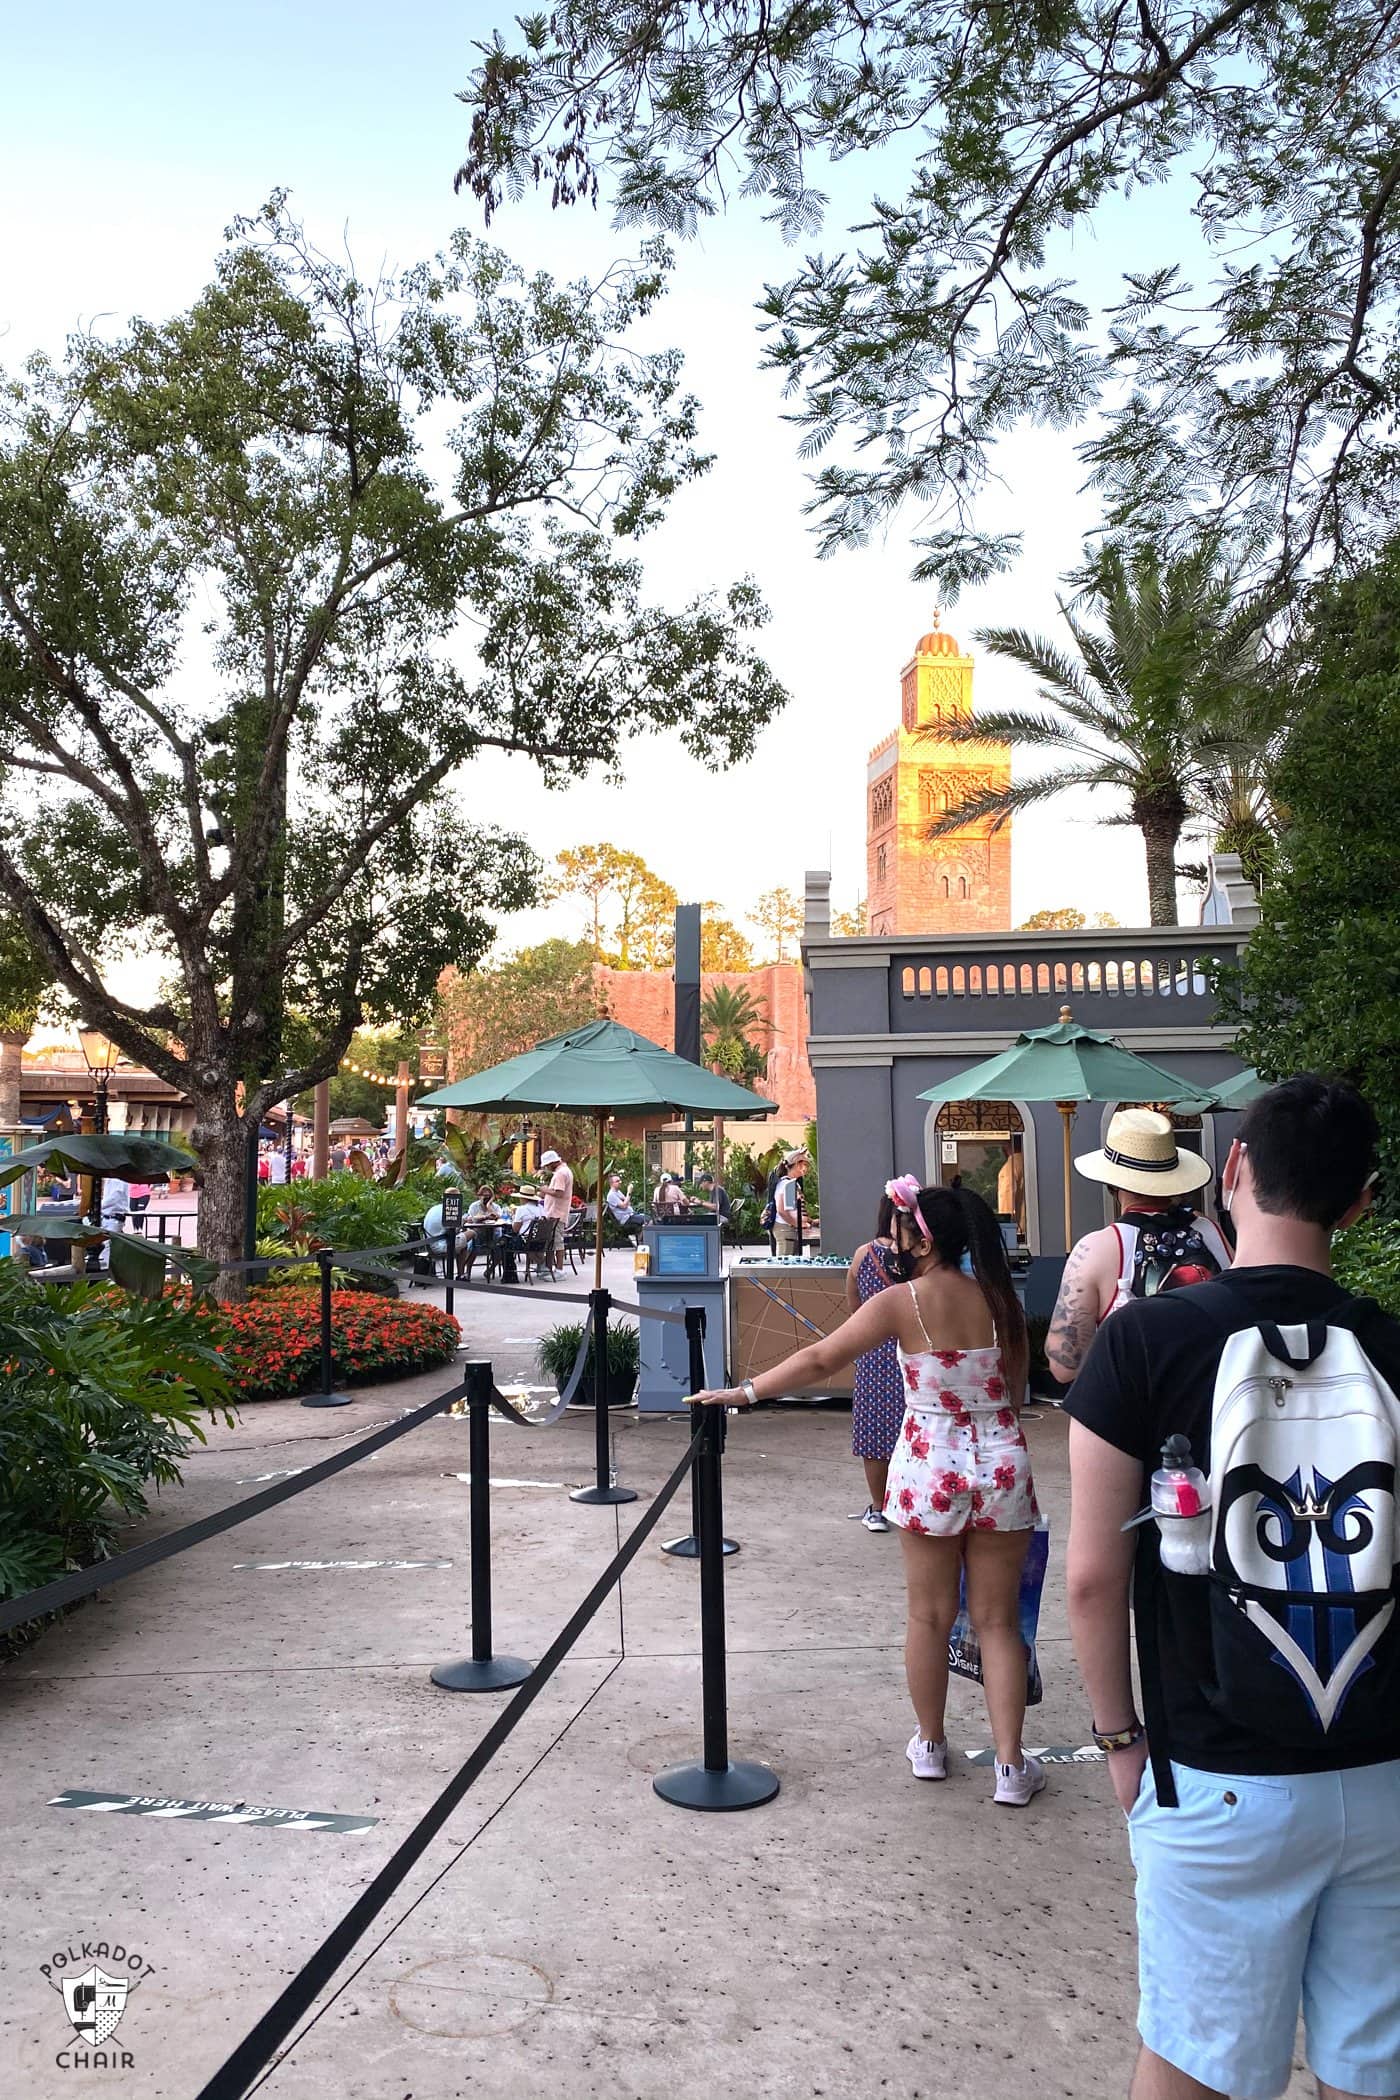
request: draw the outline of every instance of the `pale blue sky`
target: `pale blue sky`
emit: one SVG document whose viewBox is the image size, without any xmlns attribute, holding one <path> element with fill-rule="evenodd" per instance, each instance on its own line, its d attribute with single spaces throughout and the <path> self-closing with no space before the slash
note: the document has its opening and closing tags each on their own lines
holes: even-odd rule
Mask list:
<svg viewBox="0 0 1400 2100">
<path fill-rule="evenodd" d="M 0 97 L 0 165 L 8 208 L 0 222 L 0 361 L 7 366 L 98 317 L 170 311 L 197 292 L 227 221 L 283 184 L 320 246 L 347 235 L 359 261 L 405 264 L 438 247 L 457 223 L 480 230 L 472 200 L 453 196 L 467 115 L 453 97 L 469 71 L 471 41 L 506 17 L 487 1 L 410 0 L 391 10 L 359 0 L 247 0 L 235 12 L 137 0 L 120 9 L 72 0 L 60 10 L 8 9 Z M 775 613 L 766 648 L 795 698 L 747 768 L 716 778 L 660 741 L 636 746 L 621 795 L 589 781 L 546 795 L 525 761 L 497 760 L 472 774 L 470 804 L 525 830 L 540 851 L 607 836 L 640 851 L 685 894 L 716 897 L 737 915 L 747 897 L 831 861 L 840 905 L 863 888 L 864 756 L 896 722 L 899 670 L 929 619 L 933 594 L 908 582 L 910 516 L 897 521 L 884 544 L 819 563 L 800 511 L 806 487 L 772 377 L 758 373 L 752 307 L 764 280 L 785 274 L 793 253 L 747 208 L 686 246 L 654 334 L 687 352 L 687 382 L 704 403 L 703 438 L 719 459 L 707 481 L 684 493 L 647 557 L 656 594 L 674 599 L 752 570 Z M 1067 437 L 1029 430 L 1004 443 L 1000 464 L 1009 486 L 986 505 L 988 522 L 1017 521 L 1026 552 L 1011 577 L 964 598 L 943 622 L 961 637 L 985 622 L 1052 626 L 1056 580 L 1094 520 Z M 1089 823 L 1083 805 L 1068 804 L 1016 824 L 1015 916 L 1067 902 L 1141 923 L 1147 902 L 1135 835 Z M 636 243 L 590 211 L 555 214 L 534 198 L 499 215 L 489 236 L 528 265 L 591 273 Z M 1166 196 L 1147 196 L 1124 208 L 1074 263 L 1101 290 L 1175 233 Z M 869 162 L 842 169 L 825 246 L 870 193 Z M 980 702 L 1024 697 L 1009 669 L 983 661 L 975 685 Z M 568 906 L 503 928 L 505 942 L 573 928 Z"/>
</svg>

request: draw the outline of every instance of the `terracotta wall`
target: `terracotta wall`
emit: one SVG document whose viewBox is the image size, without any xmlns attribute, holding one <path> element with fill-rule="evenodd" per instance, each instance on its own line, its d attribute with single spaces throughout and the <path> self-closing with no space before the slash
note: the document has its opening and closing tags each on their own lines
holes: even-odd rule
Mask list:
<svg viewBox="0 0 1400 2100">
<path fill-rule="evenodd" d="M 767 1013 L 773 1027 L 759 1045 L 767 1049 L 767 1078 L 759 1088 L 777 1102 L 782 1120 L 801 1123 L 815 1118 L 815 1087 L 806 1052 L 807 1029 L 801 965 L 795 962 L 745 972 L 704 973 L 701 997 L 715 984 L 748 989 L 756 1006 Z M 597 971 L 600 993 L 611 1017 L 669 1049 L 674 1043 L 674 981 L 669 972 L 623 971 L 600 966 Z"/>
</svg>

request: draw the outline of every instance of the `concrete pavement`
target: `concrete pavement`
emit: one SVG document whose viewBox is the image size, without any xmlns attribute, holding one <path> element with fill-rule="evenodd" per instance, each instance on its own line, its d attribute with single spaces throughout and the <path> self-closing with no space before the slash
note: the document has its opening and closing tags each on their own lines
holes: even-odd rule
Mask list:
<svg viewBox="0 0 1400 2100">
<path fill-rule="evenodd" d="M 735 1420 L 726 1463 L 726 1525 L 743 1549 L 727 1566 L 732 1753 L 767 1759 L 783 1777 L 776 1802 L 740 1816 L 687 1815 L 653 1795 L 654 1772 L 701 1749 L 696 1570 L 647 1546 L 533 1709 L 385 1911 L 261 2088 L 275 2100 L 522 2100 L 559 2087 L 576 2100 L 670 2100 L 679 2093 L 1094 2100 L 1124 2092 L 1133 2048 L 1134 1952 L 1127 1844 L 1101 1768 L 1057 1767 L 1047 1794 L 1023 1813 L 993 1807 L 990 1774 L 966 1765 L 988 1736 L 975 1689 L 956 1687 L 950 1720 L 955 1776 L 942 1788 L 908 1778 L 898 1542 L 848 1520 L 864 1502 L 845 1410 L 800 1408 Z M 53 2100 L 87 2081 L 136 2100 L 189 2100 L 401 1841 L 504 1703 L 434 1690 L 429 1667 L 468 1648 L 466 1421 L 439 1419 L 328 1483 L 120 1586 L 51 1629 L 5 1672 L 1 2050 L 7 2095 Z M 497 1649 L 537 1657 L 641 1514 L 683 1447 L 683 1423 L 615 1417 L 617 1468 L 644 1499 L 607 1510 L 570 1504 L 565 1487 L 590 1476 L 592 1417 L 572 1413 L 551 1431 L 493 1428 L 493 1472 L 494 1490 Z M 443 1386 L 439 1373 L 359 1393 L 352 1408 L 313 1415 L 288 1402 L 253 1408 L 190 1456 L 183 1487 L 160 1498 L 156 1531 L 222 1506 L 267 1474 L 306 1465 Z M 118 1945 L 151 1963 L 108 2046 L 132 2056 L 121 2071 L 60 2068 L 73 2031 L 41 1967 L 84 1946 Z M 1077 1745 L 1087 1732 L 1063 1622 L 1064 1421 L 1039 1409 L 1028 1432 L 1054 1536 L 1040 1652 L 1048 1691 L 1028 1740 Z M 562 1309 L 475 1294 L 462 1307 L 469 1351 L 492 1356 L 504 1378 L 527 1374 L 533 1335 Z M 273 1824 L 49 1806 L 64 1791 L 313 1812 Z M 359 1833 L 295 1827 L 319 1812 L 377 1820 Z M 450 1567 L 289 1567 L 288 1562 L 410 1562 Z M 657 1536 L 689 1528 L 684 1493 Z"/>
</svg>

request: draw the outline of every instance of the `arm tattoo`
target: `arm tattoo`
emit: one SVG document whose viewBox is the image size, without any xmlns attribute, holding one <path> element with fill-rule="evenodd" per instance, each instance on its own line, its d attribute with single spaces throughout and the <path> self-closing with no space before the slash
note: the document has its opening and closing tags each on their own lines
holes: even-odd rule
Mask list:
<svg viewBox="0 0 1400 2100">
<path fill-rule="evenodd" d="M 1046 1355 L 1051 1369 L 1062 1384 L 1072 1381 L 1080 1369 L 1097 1330 L 1099 1307 L 1099 1293 L 1089 1267 L 1086 1242 L 1081 1242 L 1071 1255 L 1065 1269 L 1046 1341 Z"/>
</svg>

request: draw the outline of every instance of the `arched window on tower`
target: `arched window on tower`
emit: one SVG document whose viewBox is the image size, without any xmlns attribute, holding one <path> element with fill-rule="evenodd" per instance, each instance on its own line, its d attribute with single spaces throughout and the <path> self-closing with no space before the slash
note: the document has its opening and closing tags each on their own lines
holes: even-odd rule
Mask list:
<svg viewBox="0 0 1400 2100">
<path fill-rule="evenodd" d="M 886 845 L 882 844 L 877 848 L 876 859 L 876 884 L 883 886 L 888 878 L 888 850 Z"/>
</svg>

